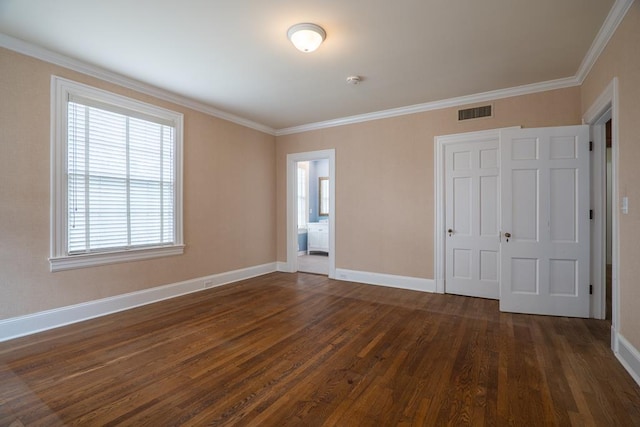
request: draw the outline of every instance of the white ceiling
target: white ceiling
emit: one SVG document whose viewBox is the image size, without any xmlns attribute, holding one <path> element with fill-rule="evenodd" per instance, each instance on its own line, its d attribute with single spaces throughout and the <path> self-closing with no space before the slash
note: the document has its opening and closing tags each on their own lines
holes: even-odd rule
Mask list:
<svg viewBox="0 0 640 427">
<path fill-rule="evenodd" d="M 575 76 L 615 0 L 298 0 L 120 0 L 98 1 L 76 0 L 0 0 L 0 32 L 52 51 L 192 99 L 274 129 L 280 129 L 490 91 Z M 327 30 L 327 41 L 314 53 L 305 54 L 295 50 L 286 37 L 287 28 L 299 22 L 314 22 Z M 347 85 L 346 77 L 356 74 L 364 78 L 360 86 Z"/>
</svg>

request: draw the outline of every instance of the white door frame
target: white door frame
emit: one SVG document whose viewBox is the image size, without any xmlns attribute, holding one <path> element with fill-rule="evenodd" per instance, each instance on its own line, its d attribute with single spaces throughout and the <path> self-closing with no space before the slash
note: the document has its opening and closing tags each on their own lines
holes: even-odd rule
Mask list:
<svg viewBox="0 0 640 427">
<path fill-rule="evenodd" d="M 504 129 L 520 129 L 520 126 L 513 127 L 439 136 L 434 137 L 435 147 L 435 203 L 434 264 L 436 288 L 436 293 L 445 293 L 445 244 L 446 234 L 445 230 L 446 212 L 445 189 L 445 147 L 450 144 L 465 142 L 471 142 L 494 139 L 499 139 L 500 131 Z"/>
<path fill-rule="evenodd" d="M 618 283 L 619 263 L 619 218 L 618 179 L 617 175 L 619 158 L 618 137 L 618 81 L 616 77 L 612 80 L 583 116 L 583 123 L 590 125 L 593 148 L 592 181 L 591 197 L 594 214 L 594 222 L 592 232 L 592 280 L 593 286 L 592 317 L 604 320 L 606 311 L 606 287 L 605 283 L 606 271 L 606 246 L 605 231 L 606 224 L 604 220 L 606 215 L 606 154 L 605 125 L 608 120 L 612 119 L 612 172 L 611 176 L 612 230 L 612 349 L 616 349 L 615 342 L 616 332 L 619 326 L 619 287 Z"/>
<path fill-rule="evenodd" d="M 329 163 L 329 204 L 330 208 L 329 223 L 329 253 L 328 257 L 329 265 L 329 278 L 335 278 L 335 220 L 336 216 L 335 189 L 335 149 L 322 150 L 309 152 L 287 154 L 287 255 L 286 272 L 298 272 L 298 244 L 297 211 L 296 195 L 297 185 L 297 162 L 304 161 L 310 161 L 327 159 Z"/>
</svg>

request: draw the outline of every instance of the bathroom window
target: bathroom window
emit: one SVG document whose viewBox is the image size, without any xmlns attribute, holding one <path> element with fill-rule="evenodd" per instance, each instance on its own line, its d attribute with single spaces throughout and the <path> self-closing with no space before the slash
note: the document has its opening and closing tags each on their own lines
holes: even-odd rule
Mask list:
<svg viewBox="0 0 640 427">
<path fill-rule="evenodd" d="M 307 176 L 308 162 L 299 162 L 297 170 L 297 222 L 299 230 L 306 230 L 307 226 L 308 210 L 308 181 Z"/>
</svg>

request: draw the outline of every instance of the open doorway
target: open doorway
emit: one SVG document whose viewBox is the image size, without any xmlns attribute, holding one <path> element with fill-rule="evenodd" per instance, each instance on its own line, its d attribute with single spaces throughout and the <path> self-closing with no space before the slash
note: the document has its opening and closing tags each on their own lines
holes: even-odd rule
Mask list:
<svg viewBox="0 0 640 427">
<path fill-rule="evenodd" d="M 591 230 L 591 274 L 593 286 L 592 305 L 592 317 L 599 319 L 608 319 L 611 323 L 611 347 L 617 352 L 617 330 L 619 326 L 619 296 L 618 281 L 619 261 L 618 257 L 619 215 L 624 212 L 619 209 L 617 178 L 618 152 L 617 133 L 617 79 L 614 78 L 583 116 L 583 123 L 590 125 L 592 145 L 591 202 L 592 211 Z"/>
<path fill-rule="evenodd" d="M 605 319 L 612 320 L 612 265 L 613 261 L 612 240 L 612 214 L 613 214 L 612 199 L 612 119 L 610 118 L 605 124 L 606 180 L 605 190 L 606 194 L 605 198 L 606 202 L 606 224 L 605 231 L 606 253 L 605 282 L 606 291 L 605 292 Z"/>
<path fill-rule="evenodd" d="M 328 275 L 330 279 L 335 277 L 335 219 L 336 215 L 335 200 L 335 149 L 291 154 L 287 155 L 287 258 L 286 271 L 293 272 L 297 271 Z"/>
<path fill-rule="evenodd" d="M 298 271 L 316 274 L 329 275 L 329 218 L 331 214 L 329 199 L 329 162 L 327 158 L 315 160 L 297 162 L 297 196 L 296 194 L 298 241 Z"/>
</svg>

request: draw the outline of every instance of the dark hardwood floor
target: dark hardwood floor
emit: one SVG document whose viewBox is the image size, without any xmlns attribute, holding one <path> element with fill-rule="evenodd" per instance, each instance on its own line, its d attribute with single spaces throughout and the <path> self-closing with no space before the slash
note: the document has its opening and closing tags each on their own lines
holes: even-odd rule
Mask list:
<svg viewBox="0 0 640 427">
<path fill-rule="evenodd" d="M 274 273 L 265 276 L 181 297 L 0 344 L 0 426 L 61 425 L 151 425 L 343 426 L 480 425 L 592 425 L 613 426 L 640 425 L 640 389 L 617 361 L 609 348 L 609 322 L 499 313 L 497 301 L 424 293 L 328 280 L 325 276 Z"/>
</svg>

